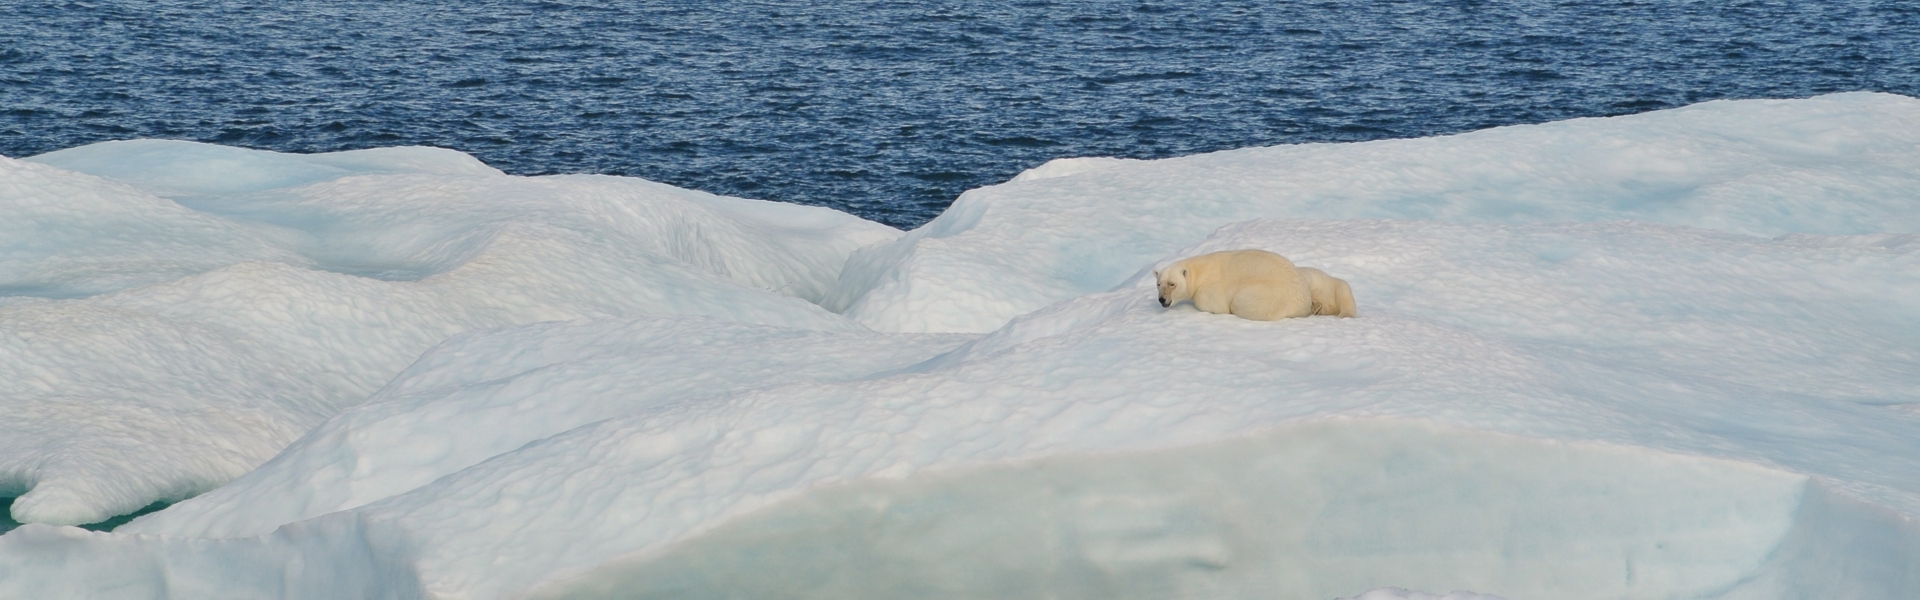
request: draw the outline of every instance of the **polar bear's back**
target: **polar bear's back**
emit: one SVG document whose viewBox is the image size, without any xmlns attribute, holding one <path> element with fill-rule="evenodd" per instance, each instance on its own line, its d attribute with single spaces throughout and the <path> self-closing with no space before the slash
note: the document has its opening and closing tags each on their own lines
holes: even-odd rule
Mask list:
<svg viewBox="0 0 1920 600">
<path fill-rule="evenodd" d="M 1269 320 L 1306 316 L 1312 313 L 1312 301 L 1309 284 L 1290 261 L 1280 255 L 1262 250 L 1251 249 L 1217 252 L 1185 259 L 1176 264 L 1189 270 L 1188 283 L 1192 288 L 1194 307 L 1207 312 L 1235 315 L 1254 320 Z"/>
</svg>

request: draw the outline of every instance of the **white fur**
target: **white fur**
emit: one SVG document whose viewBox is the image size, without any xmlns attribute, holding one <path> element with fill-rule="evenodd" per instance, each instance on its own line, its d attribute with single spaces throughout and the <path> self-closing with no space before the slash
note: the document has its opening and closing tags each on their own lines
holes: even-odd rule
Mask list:
<svg viewBox="0 0 1920 600">
<path fill-rule="evenodd" d="M 1347 318 L 1356 316 L 1356 308 L 1350 286 L 1346 281 L 1333 277 L 1318 269 L 1309 267 L 1297 267 L 1297 270 L 1308 285 L 1313 306 L 1312 314 Z"/>
<path fill-rule="evenodd" d="M 1162 305 L 1169 307 L 1190 299 L 1197 309 L 1215 314 L 1230 314 L 1253 320 L 1272 320 L 1313 315 L 1313 304 L 1308 283 L 1294 265 L 1282 256 L 1262 250 L 1239 250 L 1212 253 L 1180 260 L 1155 273 Z"/>
</svg>

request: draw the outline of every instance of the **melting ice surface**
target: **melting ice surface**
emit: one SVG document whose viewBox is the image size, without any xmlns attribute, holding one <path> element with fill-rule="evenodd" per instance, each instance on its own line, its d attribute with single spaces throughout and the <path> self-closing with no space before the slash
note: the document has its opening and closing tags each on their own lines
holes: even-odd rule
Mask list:
<svg viewBox="0 0 1920 600">
<path fill-rule="evenodd" d="M 941 218 L 906 234 L 829 211 L 718 197 L 618 177 L 507 177 L 454 152 L 401 148 L 302 157 L 153 140 L 100 144 L 0 164 L 0 410 L 0 481 L 22 526 L 0 537 L 0 597 L 351 598 L 896 597 L 1522 599 L 1609 598 L 1908 598 L 1920 591 L 1920 161 L 1920 100 L 1846 93 L 1804 100 L 1717 102 L 1635 116 L 1503 128 L 1444 138 L 1251 149 L 1157 161 L 1063 159 L 963 196 Z M 1362 316 L 1262 323 L 1156 305 L 1146 271 L 1200 251 L 1267 248 L 1351 281 Z M 181 501 L 106 533 L 73 528 L 158 501 Z"/>
</svg>

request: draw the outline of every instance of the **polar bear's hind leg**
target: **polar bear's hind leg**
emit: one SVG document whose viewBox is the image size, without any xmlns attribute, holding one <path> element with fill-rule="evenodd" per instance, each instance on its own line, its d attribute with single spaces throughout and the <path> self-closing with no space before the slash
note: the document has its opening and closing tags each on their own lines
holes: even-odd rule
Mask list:
<svg viewBox="0 0 1920 600">
<path fill-rule="evenodd" d="M 1337 302 L 1335 311 L 1331 314 L 1343 318 L 1350 318 L 1357 316 L 1357 310 L 1350 286 L 1346 281 L 1334 278 Z"/>
</svg>

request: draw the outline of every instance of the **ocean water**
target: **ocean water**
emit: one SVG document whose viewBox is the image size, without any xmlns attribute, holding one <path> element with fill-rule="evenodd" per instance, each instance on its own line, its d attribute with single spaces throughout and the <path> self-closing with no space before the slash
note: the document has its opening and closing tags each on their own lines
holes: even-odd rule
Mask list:
<svg viewBox="0 0 1920 600">
<path fill-rule="evenodd" d="M 0 155 L 19 157 L 105 140 L 157 136 L 300 153 L 421 143 L 461 150 L 515 174 L 598 173 L 629 175 L 717 193 L 835 207 L 903 228 L 925 222 L 965 189 L 995 183 L 1051 158 L 1094 155 L 1154 158 L 1248 146 L 1429 136 L 1503 125 L 1641 112 L 1719 98 L 1798 97 L 1855 89 L 1920 95 L 1920 3 L 1886 1 L 1571 0 L 1059 1 L 1032 0 L 803 2 L 306 0 L 279 4 L 229 0 L 0 1 Z"/>
</svg>

